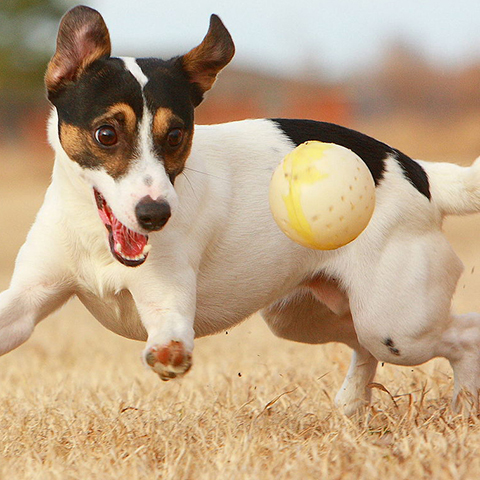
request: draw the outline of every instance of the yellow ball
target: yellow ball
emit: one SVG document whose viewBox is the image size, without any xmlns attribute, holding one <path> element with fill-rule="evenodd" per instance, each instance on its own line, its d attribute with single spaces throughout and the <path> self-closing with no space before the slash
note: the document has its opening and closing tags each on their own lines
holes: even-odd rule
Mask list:
<svg viewBox="0 0 480 480">
<path fill-rule="evenodd" d="M 300 145 L 287 155 L 274 172 L 270 185 L 269 197 L 271 211 L 276 222 L 282 231 L 295 242 L 307 247 L 323 250 L 331 250 L 344 246 L 358 237 L 368 225 L 375 207 L 375 186 L 373 178 L 365 163 L 352 151 L 340 145 L 315 141 L 309 141 Z"/>
</svg>

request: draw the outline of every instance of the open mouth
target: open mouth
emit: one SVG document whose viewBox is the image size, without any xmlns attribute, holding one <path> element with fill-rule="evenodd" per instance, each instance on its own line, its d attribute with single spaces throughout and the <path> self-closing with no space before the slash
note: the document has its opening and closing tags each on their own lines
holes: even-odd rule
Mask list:
<svg viewBox="0 0 480 480">
<path fill-rule="evenodd" d="M 120 222 L 115 216 L 103 196 L 94 188 L 95 199 L 100 217 L 108 231 L 109 235 L 109 241 L 111 252 L 114 258 L 124 265 L 131 267 L 135 267 L 141 265 L 146 259 L 152 246 L 148 244 L 148 236 L 137 233 L 131 230 Z"/>
</svg>

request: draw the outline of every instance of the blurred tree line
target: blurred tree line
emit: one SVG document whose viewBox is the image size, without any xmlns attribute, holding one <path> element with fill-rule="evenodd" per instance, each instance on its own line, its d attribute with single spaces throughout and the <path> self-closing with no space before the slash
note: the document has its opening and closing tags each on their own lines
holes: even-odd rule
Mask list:
<svg viewBox="0 0 480 480">
<path fill-rule="evenodd" d="M 271 75 L 253 70 L 227 69 L 206 102 L 199 110 L 197 119 L 205 123 L 211 123 L 251 117 L 276 116 L 303 117 L 340 123 L 355 127 L 355 123 L 383 126 L 379 136 L 400 147 L 402 142 L 397 142 L 392 132 L 410 132 L 404 145 L 418 137 L 418 145 L 423 145 L 424 134 L 420 135 L 420 125 L 431 125 L 441 136 L 436 143 L 438 151 L 448 151 L 450 143 L 462 144 L 470 151 L 480 152 L 480 58 L 472 58 L 469 64 L 444 66 L 421 54 L 415 46 L 394 37 L 385 43 L 383 58 L 374 66 L 332 83 L 327 81 L 320 75 L 307 71 L 292 78 Z M 49 106 L 44 94 L 43 76 L 48 62 L 54 51 L 57 28 L 62 15 L 80 0 L 0 0 L 0 148 L 8 142 L 30 142 L 36 147 L 45 142 L 45 120 Z M 385 119 L 395 119 L 395 126 Z"/>
<path fill-rule="evenodd" d="M 56 30 L 60 19 L 67 9 L 75 3 L 71 0 L 0 0 L 0 96 L 5 100 L 13 96 L 20 98 L 27 98 L 38 94 L 39 90 L 43 89 L 43 77 L 46 65 L 53 52 Z"/>
</svg>

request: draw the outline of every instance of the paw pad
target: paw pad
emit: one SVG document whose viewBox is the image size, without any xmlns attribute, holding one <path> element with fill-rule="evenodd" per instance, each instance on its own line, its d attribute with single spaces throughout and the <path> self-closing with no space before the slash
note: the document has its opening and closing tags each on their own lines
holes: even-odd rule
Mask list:
<svg viewBox="0 0 480 480">
<path fill-rule="evenodd" d="M 145 362 L 159 375 L 161 379 L 166 381 L 186 373 L 191 368 L 192 362 L 191 354 L 186 352 L 185 348 L 182 342 L 176 341 L 171 341 L 169 344 L 164 346 L 154 345 L 148 348 L 145 353 Z"/>
</svg>

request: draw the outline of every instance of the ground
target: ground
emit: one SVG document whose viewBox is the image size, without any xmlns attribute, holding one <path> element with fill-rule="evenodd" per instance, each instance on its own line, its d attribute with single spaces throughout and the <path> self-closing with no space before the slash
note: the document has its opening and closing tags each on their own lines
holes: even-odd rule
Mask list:
<svg viewBox="0 0 480 480">
<path fill-rule="evenodd" d="M 375 380 L 372 407 L 363 415 L 348 420 L 337 412 L 332 402 L 346 372 L 351 352 L 339 345 L 306 346 L 274 338 L 257 316 L 236 329 L 196 342 L 193 369 L 184 379 L 163 383 L 140 364 L 141 343 L 124 339 L 102 328 L 77 301 L 73 301 L 39 326 L 28 343 L 0 359 L 0 479 L 112 480 L 117 479 L 277 479 L 321 478 L 326 479 L 480 479 L 480 420 L 452 414 L 449 404 L 452 391 L 452 375 L 447 362 L 438 359 L 416 368 L 381 366 Z M 41 203 L 51 167 L 49 160 L 20 158 L 17 150 L 0 151 L 0 290 L 7 287 L 16 254 Z M 445 230 L 466 267 L 454 300 L 457 312 L 480 311 L 480 272 L 479 217 L 449 219 Z"/>
</svg>

